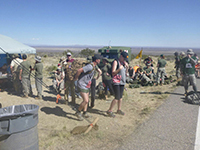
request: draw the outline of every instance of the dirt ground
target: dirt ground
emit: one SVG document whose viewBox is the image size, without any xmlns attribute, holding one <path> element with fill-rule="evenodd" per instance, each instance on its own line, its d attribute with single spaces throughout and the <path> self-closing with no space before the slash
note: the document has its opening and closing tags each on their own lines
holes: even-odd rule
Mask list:
<svg viewBox="0 0 200 150">
<path fill-rule="evenodd" d="M 103 100 L 96 98 L 95 105 L 94 109 L 89 108 L 88 111 L 91 116 L 88 120 L 78 121 L 75 115 L 74 116 L 75 112 L 72 108 L 70 104 L 64 104 L 64 100 L 60 100 L 58 105 L 56 103 L 56 95 L 47 89 L 43 87 L 43 100 L 36 100 L 32 97 L 26 98 L 22 98 L 18 96 L 9 94 L 5 91 L 0 93 L 0 101 L 4 107 L 13 105 L 28 104 L 35 104 L 39 106 L 39 121 L 38 126 L 39 144 L 40 150 L 59 150 L 74 149 L 78 150 L 87 149 L 87 150 L 98 149 L 102 150 L 107 149 L 115 149 L 125 140 L 127 136 L 133 132 L 135 128 L 148 118 L 163 102 L 176 87 L 176 83 L 175 82 L 168 85 L 147 87 L 143 87 L 131 89 L 126 84 L 127 91 L 124 92 L 123 100 L 122 109 L 125 112 L 125 116 L 121 116 L 116 114 L 116 118 L 111 118 L 106 116 L 106 112 L 109 107 L 113 97 L 111 97 L 107 100 Z M 81 134 L 77 135 L 73 135 L 69 132 L 75 127 L 80 126 L 86 126 L 90 124 L 97 116 L 99 118 L 98 125 L 98 130 L 93 130 L 86 135 Z M 43 59 L 44 66 L 44 70 L 58 62 L 59 58 L 53 58 L 47 57 Z M 174 61 L 170 60 L 172 61 L 168 61 L 168 65 L 166 68 L 168 75 L 174 73 L 173 64 L 174 66 Z M 48 85 L 52 85 L 52 80 L 48 71 L 45 71 L 44 82 Z M 33 90 L 34 95 L 37 95 L 36 91 L 33 78 L 31 78 Z M 139 64 L 139 60 L 135 60 L 131 62 L 131 65 Z M 77 107 L 83 99 L 76 99 Z M 30 62 L 34 62 L 33 55 L 29 57 Z M 115 113 L 117 109 L 117 105 L 114 110 Z M 61 95 L 62 99 L 63 97 L 64 91 Z M 155 61 L 158 58 L 154 58 Z M 101 79 L 97 80 L 101 82 Z"/>
</svg>

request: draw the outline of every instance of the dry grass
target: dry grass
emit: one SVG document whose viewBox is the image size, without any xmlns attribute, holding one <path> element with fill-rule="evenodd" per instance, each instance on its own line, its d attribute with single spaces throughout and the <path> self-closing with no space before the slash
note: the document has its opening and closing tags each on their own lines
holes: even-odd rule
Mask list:
<svg viewBox="0 0 200 150">
<path fill-rule="evenodd" d="M 39 122 L 38 126 L 39 138 L 39 142 L 40 150 L 57 150 L 74 149 L 78 150 L 87 149 L 114 149 L 122 143 L 129 134 L 133 132 L 133 130 L 150 116 L 158 106 L 160 106 L 163 102 L 169 95 L 169 93 L 173 91 L 176 83 L 171 83 L 171 84 L 162 86 L 152 87 L 144 87 L 132 89 L 128 88 L 128 85 L 125 86 L 128 90 L 124 92 L 122 108 L 125 111 L 126 115 L 122 116 L 117 115 L 113 118 L 106 117 L 105 113 L 108 109 L 111 103 L 112 97 L 108 101 L 96 99 L 94 109 L 88 109 L 91 116 L 90 121 L 93 121 L 96 116 L 100 118 L 98 122 L 99 130 L 90 132 L 86 135 L 71 135 L 70 132 L 74 127 L 79 126 L 84 126 L 90 124 L 85 120 L 81 122 L 76 120 L 75 113 L 70 106 L 61 103 L 56 105 L 55 101 L 57 96 L 51 93 L 45 88 L 43 94 L 45 97 L 45 99 L 41 101 L 37 101 L 32 98 L 27 99 L 26 102 L 18 97 L 10 98 L 4 93 L 7 100 L 3 102 L 3 106 L 10 106 L 10 104 L 16 105 L 14 104 L 32 103 L 36 104 L 40 106 L 39 115 Z M 59 59 L 58 57 L 47 57 L 42 59 L 45 69 L 50 66 L 54 66 L 58 63 Z M 44 71 L 45 76 L 43 81 L 50 86 L 52 83 L 52 79 L 48 78 L 50 76 L 49 71 L 45 70 Z M 173 72 L 174 61 L 168 61 L 168 65 L 166 68 L 168 74 L 171 75 L 174 71 Z M 139 64 L 139 60 L 133 60 L 131 63 L 132 66 Z M 34 64 L 34 56 L 29 56 L 29 60 Z M 79 104 L 82 100 L 77 98 L 76 102 Z M 157 63 L 157 58 L 153 57 L 153 58 Z M 114 112 L 118 109 L 115 107 Z M 34 83 L 34 79 L 32 79 L 32 83 Z M 102 80 L 99 78 L 98 82 Z M 37 92 L 33 89 L 35 94 Z M 153 64 L 156 66 L 156 63 Z"/>
</svg>

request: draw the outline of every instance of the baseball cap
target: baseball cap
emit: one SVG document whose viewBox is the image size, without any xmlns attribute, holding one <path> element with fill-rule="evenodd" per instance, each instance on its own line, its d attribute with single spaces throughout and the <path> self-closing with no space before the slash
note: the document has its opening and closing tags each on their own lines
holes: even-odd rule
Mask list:
<svg viewBox="0 0 200 150">
<path fill-rule="evenodd" d="M 27 55 L 25 54 L 23 54 L 22 57 L 23 59 L 27 59 Z"/>
<path fill-rule="evenodd" d="M 67 54 L 67 56 L 71 56 L 72 55 L 69 51 Z"/>
<path fill-rule="evenodd" d="M 100 54 L 96 54 L 92 57 L 93 59 L 94 62 L 96 59 L 102 59 L 102 56 Z"/>
<path fill-rule="evenodd" d="M 123 51 L 121 54 L 124 58 L 126 62 L 127 61 L 128 63 L 128 53 Z"/>
</svg>

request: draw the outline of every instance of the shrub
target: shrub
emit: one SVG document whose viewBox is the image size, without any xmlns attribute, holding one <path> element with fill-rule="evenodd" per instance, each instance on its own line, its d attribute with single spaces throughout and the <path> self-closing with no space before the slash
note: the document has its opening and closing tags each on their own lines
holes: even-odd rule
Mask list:
<svg viewBox="0 0 200 150">
<path fill-rule="evenodd" d="M 84 57 L 91 56 L 93 56 L 95 54 L 95 50 L 92 50 L 88 48 L 81 50 L 81 52 L 79 54 Z"/>
<path fill-rule="evenodd" d="M 53 66 L 48 66 L 46 69 L 46 71 L 51 72 L 56 70 L 57 68 L 57 66 L 55 66 L 51 65 Z"/>
<path fill-rule="evenodd" d="M 69 51 L 73 56 L 73 52 L 70 50 L 66 50 L 68 51 L 65 51 L 61 54 L 65 56 L 66 56 Z"/>
</svg>

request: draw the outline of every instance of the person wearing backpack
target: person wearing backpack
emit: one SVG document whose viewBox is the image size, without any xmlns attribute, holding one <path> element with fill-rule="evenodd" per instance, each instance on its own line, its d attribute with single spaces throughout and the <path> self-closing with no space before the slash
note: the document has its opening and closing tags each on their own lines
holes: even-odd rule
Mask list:
<svg viewBox="0 0 200 150">
<path fill-rule="evenodd" d="M 74 106 L 75 104 L 75 99 L 76 101 L 75 92 L 75 84 L 73 80 L 73 78 L 71 74 L 71 66 L 74 61 L 74 59 L 72 59 L 72 55 L 69 51 L 67 54 L 67 58 L 66 63 L 67 63 L 65 69 L 64 68 L 65 76 L 65 90 L 66 88 L 64 98 L 66 101 L 69 101 L 68 96 L 69 98 L 69 90 L 71 91 L 72 103 Z"/>
<path fill-rule="evenodd" d="M 115 116 L 112 111 L 116 103 L 118 104 L 117 114 L 124 115 L 126 114 L 121 110 L 122 101 L 122 97 L 124 89 L 124 87 L 126 83 L 126 78 L 128 71 L 128 53 L 127 53 L 123 51 L 120 56 L 119 59 L 114 60 L 112 64 L 112 82 L 115 95 L 115 97 L 111 103 L 111 104 L 107 112 L 108 116 L 111 117 L 115 117 Z"/>
<path fill-rule="evenodd" d="M 75 76 L 74 80 L 75 82 L 78 78 L 77 85 L 78 86 L 82 99 L 83 97 L 83 100 L 80 105 L 75 114 L 77 116 L 78 120 L 82 121 L 84 116 L 86 118 L 90 117 L 89 116 L 87 113 L 87 109 L 89 100 L 89 92 L 91 85 L 92 82 L 91 81 L 94 75 L 95 71 L 95 66 L 99 64 L 100 63 L 101 55 L 97 54 L 96 53 L 93 57 L 93 58 L 92 62 L 83 67 L 79 69 L 78 70 Z M 83 111 L 83 116 L 81 113 L 82 109 Z"/>
<path fill-rule="evenodd" d="M 102 69 L 102 81 L 105 85 L 105 98 L 107 99 L 108 92 L 107 88 L 109 88 L 110 94 L 113 95 L 114 95 L 114 92 L 112 84 L 112 79 L 111 72 L 113 72 L 109 70 L 112 70 L 112 67 L 110 63 L 109 63 L 107 58 L 105 56 L 103 59 L 103 63 L 104 65 Z"/>
</svg>

